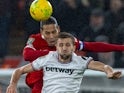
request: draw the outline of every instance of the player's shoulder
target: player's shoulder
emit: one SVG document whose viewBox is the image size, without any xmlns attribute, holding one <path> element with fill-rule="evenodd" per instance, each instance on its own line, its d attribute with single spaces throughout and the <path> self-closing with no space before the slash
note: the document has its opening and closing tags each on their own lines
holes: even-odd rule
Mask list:
<svg viewBox="0 0 124 93">
<path fill-rule="evenodd" d="M 38 34 L 34 34 L 30 35 L 28 40 L 33 40 L 34 41 L 38 39 L 41 39 L 41 34 L 39 32 Z"/>
<path fill-rule="evenodd" d="M 41 34 L 39 32 L 38 34 L 34 34 L 30 35 L 29 39 L 30 38 L 36 38 L 41 37 Z"/>
<path fill-rule="evenodd" d="M 92 60 L 94 58 L 91 57 L 81 56 L 82 60 Z"/>
<path fill-rule="evenodd" d="M 53 56 L 57 56 L 57 51 L 50 51 L 48 55 Z"/>
<path fill-rule="evenodd" d="M 92 57 L 80 56 L 74 53 L 73 55 L 73 59 L 80 62 L 92 60 L 93 58 Z"/>
<path fill-rule="evenodd" d="M 55 56 L 56 52 L 54 51 L 50 51 L 48 54 L 43 56 L 39 57 L 40 59 L 44 58 L 49 59 L 54 56 Z"/>
<path fill-rule="evenodd" d="M 45 57 L 47 62 L 48 61 L 53 62 L 57 60 L 58 59 L 57 55 L 58 56 L 56 51 L 50 51 Z"/>
<path fill-rule="evenodd" d="M 81 56 L 80 56 L 75 53 L 74 52 L 72 56 L 73 60 L 78 61 L 82 59 Z"/>
<path fill-rule="evenodd" d="M 59 58 L 58 57 L 58 52 L 56 51 L 50 51 L 48 55 L 50 60 L 53 59 Z"/>
<path fill-rule="evenodd" d="M 29 44 L 27 45 L 32 44 L 34 43 L 32 42 L 39 41 L 37 39 L 39 38 L 40 34 L 33 34 L 31 35 L 30 35 L 28 39 L 26 44 Z"/>
</svg>

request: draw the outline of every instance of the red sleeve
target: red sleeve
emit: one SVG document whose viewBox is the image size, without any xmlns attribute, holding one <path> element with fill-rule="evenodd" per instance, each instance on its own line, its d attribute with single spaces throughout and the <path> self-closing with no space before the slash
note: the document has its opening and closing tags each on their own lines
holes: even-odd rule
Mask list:
<svg viewBox="0 0 124 93">
<path fill-rule="evenodd" d="M 49 50 L 34 50 L 30 48 L 24 48 L 23 52 L 23 56 L 25 61 L 30 61 L 31 62 L 41 56 L 43 56 L 49 53 Z"/>
<path fill-rule="evenodd" d="M 100 42 L 82 42 L 84 43 L 83 50 L 85 51 L 98 52 L 106 52 L 119 51 L 124 51 L 124 45 L 111 44 Z"/>
</svg>

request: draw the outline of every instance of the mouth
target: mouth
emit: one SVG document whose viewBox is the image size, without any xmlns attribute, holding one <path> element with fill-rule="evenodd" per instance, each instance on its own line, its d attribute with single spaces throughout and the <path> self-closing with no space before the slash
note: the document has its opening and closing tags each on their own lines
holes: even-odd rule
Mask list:
<svg viewBox="0 0 124 93">
<path fill-rule="evenodd" d="M 64 53 L 62 54 L 67 55 L 68 51 L 66 50 L 62 52 Z"/>
<path fill-rule="evenodd" d="M 55 43 L 55 39 L 54 41 L 50 41 L 50 43 Z"/>
<path fill-rule="evenodd" d="M 49 41 L 49 45 L 53 45 L 51 46 L 55 45 L 56 41 L 55 43 L 55 40 L 51 40 L 53 41 Z"/>
</svg>

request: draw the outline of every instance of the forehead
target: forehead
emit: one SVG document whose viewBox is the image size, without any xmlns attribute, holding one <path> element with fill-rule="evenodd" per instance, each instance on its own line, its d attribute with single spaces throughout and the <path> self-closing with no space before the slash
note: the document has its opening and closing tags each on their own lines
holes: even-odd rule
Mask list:
<svg viewBox="0 0 124 93">
<path fill-rule="evenodd" d="M 56 24 L 50 24 L 46 25 L 43 25 L 43 30 L 46 31 L 52 31 L 57 29 L 57 28 Z"/>
<path fill-rule="evenodd" d="M 72 39 L 70 38 L 59 38 L 57 41 L 57 43 L 72 43 Z"/>
</svg>

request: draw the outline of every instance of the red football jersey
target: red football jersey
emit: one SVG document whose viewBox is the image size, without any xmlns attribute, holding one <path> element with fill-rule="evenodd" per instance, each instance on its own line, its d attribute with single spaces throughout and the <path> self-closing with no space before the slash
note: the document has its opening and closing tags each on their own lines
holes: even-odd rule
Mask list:
<svg viewBox="0 0 124 93">
<path fill-rule="evenodd" d="M 41 56 L 43 56 L 49 53 L 49 51 L 55 51 L 56 49 L 55 45 L 54 47 L 52 47 L 48 46 L 47 42 L 44 40 L 41 34 L 37 34 L 35 35 L 31 35 L 28 40 L 25 48 L 24 49 L 23 53 L 25 56 L 24 57 L 26 60 L 31 62 L 37 58 Z M 26 82 L 29 86 L 30 85 L 38 81 L 38 80 L 42 80 L 43 75 L 42 71 L 37 71 L 33 72 L 32 72 L 28 74 L 27 73 Z"/>
</svg>

